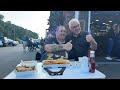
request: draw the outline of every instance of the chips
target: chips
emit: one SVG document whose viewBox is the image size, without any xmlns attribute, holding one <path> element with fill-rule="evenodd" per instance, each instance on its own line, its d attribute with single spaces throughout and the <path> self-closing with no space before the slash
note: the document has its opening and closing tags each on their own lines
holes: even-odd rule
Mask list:
<svg viewBox="0 0 120 90">
<path fill-rule="evenodd" d="M 51 64 L 70 64 L 70 63 L 64 60 L 47 60 L 43 62 L 44 65 Z"/>
<path fill-rule="evenodd" d="M 35 70 L 35 66 L 30 67 L 28 66 L 18 66 L 17 68 L 16 66 L 16 71 L 19 72 L 27 71 L 31 71 Z"/>
</svg>

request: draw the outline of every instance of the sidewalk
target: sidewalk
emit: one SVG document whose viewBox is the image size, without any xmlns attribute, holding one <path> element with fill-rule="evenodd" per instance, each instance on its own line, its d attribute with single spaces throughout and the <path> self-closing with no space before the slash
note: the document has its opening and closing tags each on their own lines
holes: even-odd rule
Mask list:
<svg viewBox="0 0 120 90">
<path fill-rule="evenodd" d="M 96 67 L 97 65 L 96 69 L 100 71 L 106 75 L 106 79 L 120 79 L 120 74 L 119 70 L 120 66 L 120 61 L 114 60 L 115 59 L 108 61 L 110 60 L 106 60 L 105 57 L 96 57 Z"/>
<path fill-rule="evenodd" d="M 110 60 L 106 60 L 105 57 L 96 57 L 96 62 L 97 66 L 102 65 L 106 65 L 104 64 L 108 65 L 113 64 L 111 65 L 120 64 L 120 60 L 114 60 L 116 59 Z"/>
<path fill-rule="evenodd" d="M 100 64 L 95 68 L 104 74 L 106 75 L 106 79 L 120 79 L 120 70 L 119 72 L 120 65 L 118 64 Z"/>
<path fill-rule="evenodd" d="M 96 57 L 96 62 L 120 62 L 120 60 L 115 60 L 114 57 L 113 58 L 112 56 L 113 60 L 106 60 L 105 57 Z"/>
</svg>

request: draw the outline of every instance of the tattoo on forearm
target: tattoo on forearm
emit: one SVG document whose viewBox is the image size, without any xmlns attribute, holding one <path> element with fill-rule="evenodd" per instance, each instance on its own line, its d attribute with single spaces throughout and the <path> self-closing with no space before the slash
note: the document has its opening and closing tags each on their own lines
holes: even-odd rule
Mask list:
<svg viewBox="0 0 120 90">
<path fill-rule="evenodd" d="M 63 49 L 63 46 L 61 45 L 60 45 L 55 44 L 51 45 L 51 52 L 53 52 L 58 51 Z"/>
</svg>

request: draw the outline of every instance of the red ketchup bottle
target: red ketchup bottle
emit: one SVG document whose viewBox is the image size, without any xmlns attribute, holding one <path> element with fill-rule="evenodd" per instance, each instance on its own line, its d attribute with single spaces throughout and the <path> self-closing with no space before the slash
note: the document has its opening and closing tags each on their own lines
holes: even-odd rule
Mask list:
<svg viewBox="0 0 120 90">
<path fill-rule="evenodd" d="M 90 68 L 89 72 L 94 73 L 95 73 L 96 66 L 95 59 L 95 51 L 90 51 Z"/>
<path fill-rule="evenodd" d="M 91 71 L 91 67 L 90 58 L 90 52 L 91 50 L 89 48 L 88 53 L 88 61 L 89 73 Z"/>
</svg>

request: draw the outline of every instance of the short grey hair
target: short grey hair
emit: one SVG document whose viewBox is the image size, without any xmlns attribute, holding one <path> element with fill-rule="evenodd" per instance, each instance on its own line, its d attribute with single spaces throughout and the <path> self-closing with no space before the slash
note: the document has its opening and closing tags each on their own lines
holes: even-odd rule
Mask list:
<svg viewBox="0 0 120 90">
<path fill-rule="evenodd" d="M 80 24 L 79 20 L 74 18 L 70 20 L 68 24 L 69 26 L 70 29 L 71 27 L 71 23 L 76 22 L 78 22 Z"/>
</svg>

